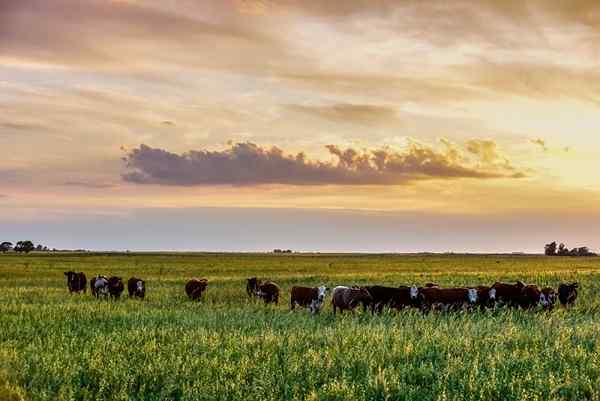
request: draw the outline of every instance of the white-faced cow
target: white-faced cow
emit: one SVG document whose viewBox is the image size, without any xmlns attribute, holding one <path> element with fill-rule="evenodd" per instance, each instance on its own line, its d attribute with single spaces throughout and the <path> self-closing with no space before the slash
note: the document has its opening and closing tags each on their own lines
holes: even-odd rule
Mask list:
<svg viewBox="0 0 600 401">
<path fill-rule="evenodd" d="M 447 288 L 431 287 L 427 288 L 419 288 L 419 296 L 421 300 L 421 307 L 424 313 L 436 308 L 441 308 L 442 310 L 459 309 L 466 307 L 471 307 L 476 304 L 478 297 L 478 293 L 477 289 L 471 288 Z"/>
<path fill-rule="evenodd" d="M 128 280 L 128 288 L 129 298 L 133 297 L 137 298 L 144 299 L 145 295 L 145 281 L 141 279 L 134 277 L 133 277 Z"/>
<path fill-rule="evenodd" d="M 326 294 L 327 288 L 326 286 L 314 287 L 303 287 L 295 286 L 291 288 L 290 306 L 290 310 L 294 310 L 296 306 L 307 307 L 312 314 L 315 314 L 319 312 L 323 303 Z"/>
<path fill-rule="evenodd" d="M 82 272 L 77 272 L 69 271 L 63 273 L 67 278 L 67 283 L 68 289 L 70 294 L 74 293 L 78 293 L 82 291 L 85 293 L 87 290 L 87 280 L 85 274 Z"/>
<path fill-rule="evenodd" d="M 97 298 L 100 296 L 106 297 L 109 295 L 108 282 L 108 278 L 103 275 L 99 275 L 94 277 L 90 281 L 90 287 L 92 295 Z"/>
<path fill-rule="evenodd" d="M 262 281 L 257 285 L 256 296 L 264 300 L 265 304 L 273 303 L 278 304 L 280 293 L 281 291 L 279 286 L 275 283 L 271 281 Z"/>
<path fill-rule="evenodd" d="M 405 308 L 418 305 L 418 289 L 416 286 L 410 287 L 405 286 L 397 287 L 375 286 L 368 286 L 363 287 L 368 291 L 372 298 L 373 299 L 369 302 L 372 314 L 377 313 L 381 313 L 384 307 L 388 307 L 400 310 Z M 364 304 L 364 309 L 366 309 L 367 304 Z"/>
</svg>

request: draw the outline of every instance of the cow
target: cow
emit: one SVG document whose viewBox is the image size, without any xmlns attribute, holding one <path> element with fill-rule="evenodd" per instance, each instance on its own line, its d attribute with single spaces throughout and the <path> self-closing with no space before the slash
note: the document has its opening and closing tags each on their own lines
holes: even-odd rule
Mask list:
<svg viewBox="0 0 600 401">
<path fill-rule="evenodd" d="M 108 279 L 108 291 L 111 298 L 116 299 L 120 298 L 121 295 L 124 290 L 124 285 L 121 277 L 115 276 L 113 276 Z"/>
<path fill-rule="evenodd" d="M 200 300 L 203 292 L 207 289 L 208 279 L 197 279 L 195 278 L 188 281 L 185 286 L 185 291 L 189 299 L 193 301 Z"/>
<path fill-rule="evenodd" d="M 323 286 L 310 288 L 311 287 L 303 287 L 295 286 L 291 288 L 290 306 L 290 310 L 294 310 L 296 306 L 307 307 L 312 314 L 315 314 L 319 312 L 323 303 L 327 291 L 327 287 Z"/>
<path fill-rule="evenodd" d="M 540 305 L 547 307 L 547 301 L 544 294 L 540 290 L 537 285 L 525 285 L 521 290 L 518 302 L 520 307 L 524 309 L 531 309 Z"/>
<path fill-rule="evenodd" d="M 87 288 L 87 280 L 85 274 L 82 272 L 77 272 L 69 271 L 63 273 L 67 278 L 67 284 L 70 295 L 74 292 L 78 293 L 82 291 L 86 294 Z"/>
<path fill-rule="evenodd" d="M 410 287 L 403 286 L 399 287 L 371 286 L 363 287 L 368 291 L 372 298 L 370 302 L 371 313 L 381 313 L 385 306 L 397 309 L 402 309 L 411 306 L 415 306 L 417 300 L 418 288 L 414 286 Z M 365 311 L 367 304 L 363 304 Z"/>
<path fill-rule="evenodd" d="M 351 288 L 343 286 L 338 286 L 333 289 L 332 296 L 332 306 L 334 315 L 336 314 L 336 310 L 339 309 L 341 314 L 345 310 L 354 310 L 359 303 L 366 304 L 372 303 L 373 299 L 367 288 Z"/>
<path fill-rule="evenodd" d="M 134 297 L 142 299 L 144 299 L 145 295 L 145 281 L 141 279 L 134 277 L 133 277 L 128 280 L 128 290 L 129 296 L 130 298 Z"/>
<path fill-rule="evenodd" d="M 260 281 L 257 286 L 256 295 L 263 300 L 266 304 L 273 303 L 278 304 L 280 293 L 280 287 L 275 283 L 271 281 Z"/>
<path fill-rule="evenodd" d="M 549 310 L 549 311 L 553 310 L 556 303 L 557 297 L 556 291 L 552 288 L 550 287 L 546 287 L 541 289 L 541 295 L 540 302 L 544 309 Z"/>
<path fill-rule="evenodd" d="M 433 283 L 429 282 L 424 285 L 425 288 L 440 287 L 440 285 L 436 283 Z"/>
<path fill-rule="evenodd" d="M 479 306 L 481 310 L 488 308 L 493 308 L 495 304 L 496 300 L 496 289 L 488 286 L 478 286 L 474 287 L 477 291 L 477 302 L 476 302 Z"/>
<path fill-rule="evenodd" d="M 440 306 L 445 310 L 462 308 L 466 306 L 473 306 L 478 301 L 478 293 L 477 289 L 471 288 L 448 288 L 431 287 L 419 289 L 419 295 L 421 303 L 421 310 L 426 313 L 436 307 Z"/>
<path fill-rule="evenodd" d="M 558 290 L 558 297 L 560 302 L 564 307 L 568 307 L 573 305 L 577 299 L 578 293 L 578 289 L 579 285 L 576 281 L 572 283 L 563 283 L 559 285 Z"/>
<path fill-rule="evenodd" d="M 517 281 L 516 284 L 510 284 L 506 283 L 496 282 L 492 287 L 495 291 L 495 296 L 496 302 L 502 305 L 512 306 L 514 307 L 519 306 L 519 299 L 521 296 L 521 292 L 525 285 L 522 281 Z"/>
<path fill-rule="evenodd" d="M 97 298 L 101 296 L 107 297 L 109 293 L 108 288 L 108 278 L 103 275 L 99 275 L 94 277 L 90 280 L 90 284 L 91 294 Z"/>
<path fill-rule="evenodd" d="M 248 297 L 252 297 L 257 296 L 258 287 L 262 282 L 262 280 L 261 280 L 256 277 L 251 277 L 247 279 L 246 290 Z"/>
</svg>

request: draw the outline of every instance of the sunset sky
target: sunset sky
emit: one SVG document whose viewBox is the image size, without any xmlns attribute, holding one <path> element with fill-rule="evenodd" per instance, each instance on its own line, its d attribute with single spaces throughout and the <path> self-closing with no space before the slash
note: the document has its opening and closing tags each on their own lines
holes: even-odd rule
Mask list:
<svg viewBox="0 0 600 401">
<path fill-rule="evenodd" d="M 60 248 L 159 250 L 266 250 L 285 247 L 303 251 L 408 251 L 542 252 L 544 243 L 554 240 L 600 249 L 600 2 L 593 0 L 386 1 L 382 0 L 0 0 L 0 241 L 26 239 Z"/>
</svg>

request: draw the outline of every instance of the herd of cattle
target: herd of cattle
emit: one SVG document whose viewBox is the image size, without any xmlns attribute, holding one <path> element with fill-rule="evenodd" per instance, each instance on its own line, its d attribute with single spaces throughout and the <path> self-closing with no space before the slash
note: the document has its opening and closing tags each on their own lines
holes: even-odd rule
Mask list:
<svg viewBox="0 0 600 401">
<path fill-rule="evenodd" d="M 422 287 L 412 286 L 389 287 L 383 286 L 337 286 L 332 289 L 331 302 L 334 314 L 338 311 L 353 310 L 361 304 L 365 312 L 368 308 L 373 313 L 380 313 L 384 307 L 399 310 L 407 308 L 418 308 L 425 313 L 434 310 L 454 310 L 479 308 L 483 310 L 500 306 L 516 307 L 526 309 L 540 307 L 546 310 L 553 310 L 557 300 L 564 306 L 572 306 L 577 298 L 578 283 L 566 283 L 560 284 L 557 291 L 550 287 L 540 288 L 536 285 L 518 281 L 514 284 L 497 282 L 491 286 L 460 287 L 444 288 L 434 283 L 429 283 Z M 327 286 L 313 287 L 293 286 L 290 293 L 290 309 L 294 310 L 296 306 L 308 308 L 312 314 L 319 312 L 324 302 L 328 290 Z M 246 290 L 248 296 L 261 299 L 267 304 L 278 304 L 281 292 L 280 286 L 272 281 L 252 277 L 247 279 Z M 93 296 L 119 298 L 124 290 L 122 278 L 114 276 L 110 277 L 99 275 L 90 280 L 90 289 Z M 84 273 L 71 271 L 65 272 L 69 293 L 87 291 L 87 280 Z M 200 300 L 208 285 L 208 279 L 192 279 L 185 284 L 185 291 L 190 300 Z M 146 289 L 144 280 L 132 276 L 127 283 L 129 296 L 144 299 Z"/>
</svg>

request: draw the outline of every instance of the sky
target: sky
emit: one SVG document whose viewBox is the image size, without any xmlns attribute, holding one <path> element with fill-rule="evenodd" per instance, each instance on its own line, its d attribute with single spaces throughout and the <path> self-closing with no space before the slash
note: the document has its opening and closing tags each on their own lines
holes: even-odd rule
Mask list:
<svg viewBox="0 0 600 401">
<path fill-rule="evenodd" d="M 276 248 L 329 252 L 542 252 L 544 244 L 554 240 L 600 250 L 600 24 L 600 3 L 594 0 L 483 0 L 479 1 L 387 0 L 0 0 L 0 240 L 32 239 L 52 247 L 104 250 L 185 250 L 264 251 Z"/>
</svg>

